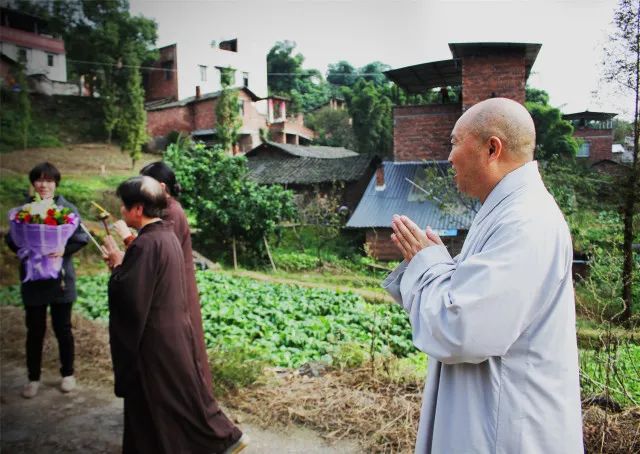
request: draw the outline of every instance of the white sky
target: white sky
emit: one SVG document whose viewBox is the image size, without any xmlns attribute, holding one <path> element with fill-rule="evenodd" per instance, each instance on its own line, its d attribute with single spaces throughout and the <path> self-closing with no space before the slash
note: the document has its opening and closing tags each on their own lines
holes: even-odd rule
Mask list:
<svg viewBox="0 0 640 454">
<path fill-rule="evenodd" d="M 315 68 L 326 74 L 328 64 L 346 60 L 356 67 L 377 60 L 396 68 L 425 62 L 452 58 L 447 43 L 489 41 L 542 43 L 541 49 L 528 82 L 532 86 L 546 90 L 550 95 L 551 104 L 568 113 L 585 110 L 616 112 L 627 118 L 631 115 L 631 98 L 622 96 L 601 82 L 603 49 L 610 31 L 616 0 L 130 0 L 132 13 L 155 19 L 158 24 L 159 46 L 185 40 L 202 40 L 206 42 L 237 37 L 241 47 L 243 42 L 250 42 L 264 48 L 264 57 L 276 41 L 291 40 L 297 43 L 296 51 L 305 55 L 304 68 Z"/>
</svg>

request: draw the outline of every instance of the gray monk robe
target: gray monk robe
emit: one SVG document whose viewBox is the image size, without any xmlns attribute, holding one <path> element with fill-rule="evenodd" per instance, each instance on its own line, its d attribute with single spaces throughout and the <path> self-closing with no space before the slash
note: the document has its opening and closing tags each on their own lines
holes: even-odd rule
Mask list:
<svg viewBox="0 0 640 454">
<path fill-rule="evenodd" d="M 534 161 L 507 174 L 492 191 L 473 221 L 460 255 L 452 258 L 443 245 L 424 248 L 408 263 L 401 264 L 383 284 L 408 313 L 412 328 L 414 344 L 430 356 L 415 452 L 439 454 L 581 454 L 583 450 L 574 300 L 571 271 L 572 246 L 568 228 L 554 200 L 544 187 Z"/>
<path fill-rule="evenodd" d="M 143 453 L 192 454 L 221 452 L 240 438 L 241 432 L 223 415 L 197 367 L 198 349 L 186 294 L 187 288 L 182 250 L 169 222 L 160 221 L 145 226 L 127 250 L 122 264 L 114 269 L 109 284 L 109 323 L 110 341 L 115 381 L 115 394 L 125 399 L 125 422 L 123 446 L 123 453 Z"/>
</svg>

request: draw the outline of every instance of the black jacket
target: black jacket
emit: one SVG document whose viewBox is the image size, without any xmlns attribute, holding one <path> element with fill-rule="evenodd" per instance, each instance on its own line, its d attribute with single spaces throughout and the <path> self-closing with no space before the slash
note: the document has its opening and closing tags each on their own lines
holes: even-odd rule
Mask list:
<svg viewBox="0 0 640 454">
<path fill-rule="evenodd" d="M 76 230 L 66 243 L 63 259 L 62 268 L 60 275 L 57 279 L 50 279 L 34 281 L 30 281 L 21 283 L 21 294 L 23 302 L 26 306 L 36 306 L 51 303 L 70 303 L 76 300 L 77 296 L 75 281 L 75 272 L 72 260 L 72 255 L 86 245 L 90 240 L 87 234 L 78 226 Z M 62 196 L 56 196 L 54 199 L 56 205 L 71 208 L 77 215 L 79 210 Z M 17 252 L 18 248 L 12 240 L 8 232 L 5 237 L 5 241 L 12 251 Z M 25 276 L 25 267 L 21 263 L 20 276 L 21 282 Z"/>
</svg>

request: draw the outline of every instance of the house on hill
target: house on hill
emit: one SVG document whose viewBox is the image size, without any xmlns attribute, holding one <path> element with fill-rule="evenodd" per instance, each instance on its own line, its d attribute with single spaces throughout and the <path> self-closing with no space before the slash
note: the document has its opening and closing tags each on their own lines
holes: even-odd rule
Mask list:
<svg viewBox="0 0 640 454">
<path fill-rule="evenodd" d="M 8 8 L 2 7 L 0 11 L 0 82 L 4 85 L 12 86 L 15 82 L 13 74 L 19 64 L 24 66 L 25 74 L 29 80 L 30 90 L 47 95 L 59 94 L 64 95 L 81 95 L 79 84 L 67 83 L 67 68 L 65 44 L 63 40 L 49 33 L 47 21 L 43 18 Z"/>
<path fill-rule="evenodd" d="M 618 114 L 614 113 L 584 111 L 580 112 L 563 115 L 563 119 L 569 121 L 574 127 L 574 137 L 583 140 L 576 155 L 580 160 L 584 160 L 592 164 L 602 161 L 612 161 L 613 155 L 613 118 Z"/>
<path fill-rule="evenodd" d="M 215 107 L 222 92 L 221 78 L 227 68 L 236 70 L 230 87 L 237 91 L 239 97 L 238 112 L 242 122 L 238 146 L 234 153 L 245 153 L 262 143 L 261 135 L 268 134 L 275 142 L 295 144 L 307 144 L 314 138 L 314 132 L 305 126 L 302 115 L 287 116 L 288 99 L 275 96 L 267 96 L 266 59 L 254 49 L 242 49 L 237 38 L 204 45 L 200 44 L 193 50 L 193 43 L 185 44 L 184 48 L 189 47 L 190 52 L 178 53 L 183 47 L 176 43 L 159 49 L 160 58 L 152 63 L 144 78 L 147 119 L 147 131 L 151 138 L 150 148 L 165 148 L 167 135 L 174 131 L 190 135 L 196 139 L 211 142 L 215 141 L 216 123 Z"/>
<path fill-rule="evenodd" d="M 374 156 L 358 154 L 346 148 L 318 146 L 301 146 L 269 142 L 265 142 L 247 153 L 249 176 L 252 180 L 260 184 L 279 184 L 293 190 L 297 195 L 297 203 L 301 208 L 316 196 L 329 194 L 336 195 L 341 206 L 346 206 L 350 213 L 360 200 L 371 177 L 380 161 Z"/>
<path fill-rule="evenodd" d="M 480 42 L 476 43 L 449 43 L 452 59 L 425 63 L 387 71 L 386 76 L 408 92 L 414 94 L 422 94 L 434 88 L 459 87 L 461 95 L 459 100 L 451 102 L 444 96 L 439 103 L 414 106 L 395 106 L 393 110 L 393 161 L 386 161 L 379 168 L 375 177 L 370 180 L 364 196 L 347 223 L 347 227 L 366 230 L 367 246 L 375 257 L 386 260 L 401 259 L 401 255 L 390 241 L 392 214 L 405 214 L 415 218 L 422 227 L 429 225 L 442 234 L 444 240 L 449 243 L 453 256 L 459 251 L 473 218 L 473 213 L 455 207 L 456 216 L 446 214 L 430 201 L 416 197 L 409 180 L 415 181 L 418 174 L 423 173 L 426 165 L 446 166 L 450 148 L 450 134 L 458 118 L 471 106 L 483 100 L 494 97 L 507 97 L 523 104 L 525 100 L 525 84 L 541 46 L 533 43 Z M 438 164 L 426 164 L 433 160 Z"/>
</svg>

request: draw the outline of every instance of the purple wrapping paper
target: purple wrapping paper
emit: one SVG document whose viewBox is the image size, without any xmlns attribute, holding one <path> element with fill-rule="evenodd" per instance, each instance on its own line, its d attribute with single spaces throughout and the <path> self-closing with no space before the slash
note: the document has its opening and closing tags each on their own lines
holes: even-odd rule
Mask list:
<svg viewBox="0 0 640 454">
<path fill-rule="evenodd" d="M 75 214 L 70 215 L 72 223 L 55 226 L 41 224 L 30 224 L 20 223 L 13 220 L 20 208 L 13 208 L 9 213 L 11 238 L 18 248 L 17 255 L 24 264 L 26 273 L 23 282 L 58 278 L 62 265 L 63 257 L 49 257 L 48 254 L 63 250 L 68 240 L 72 236 L 79 224 L 80 218 Z"/>
</svg>

